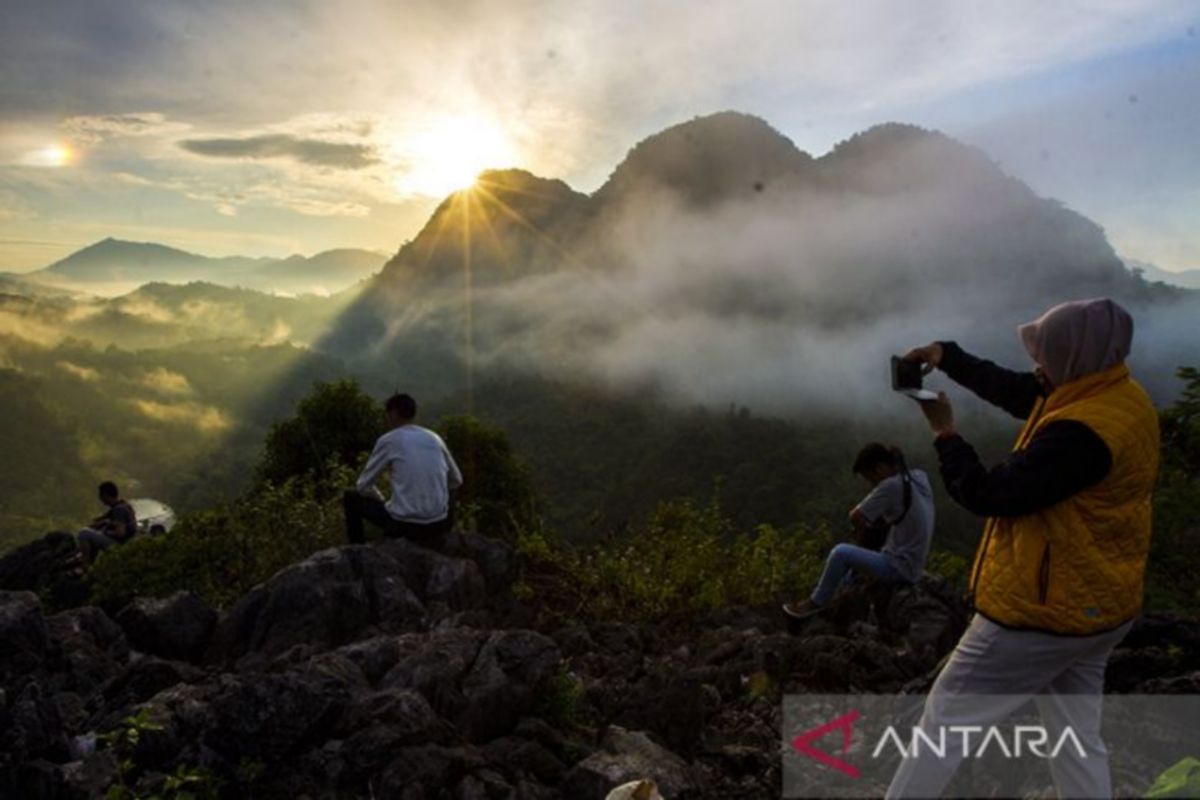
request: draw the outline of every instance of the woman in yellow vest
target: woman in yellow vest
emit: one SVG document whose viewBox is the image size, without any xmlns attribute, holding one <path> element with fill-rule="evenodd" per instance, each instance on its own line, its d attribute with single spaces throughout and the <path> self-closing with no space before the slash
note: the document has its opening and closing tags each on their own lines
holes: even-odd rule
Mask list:
<svg viewBox="0 0 1200 800">
<path fill-rule="evenodd" d="M 1125 365 L 1134 326 L 1129 313 L 1108 298 L 1063 303 L 1017 331 L 1036 368 L 1033 372 L 1016 373 L 970 355 L 950 341 L 914 349 L 905 357 L 942 370 L 955 382 L 1026 422 L 1009 457 L 989 470 L 957 430 L 946 394 L 921 406 L 934 432 L 943 480 L 952 499 L 987 520 L 969 580 L 976 615 L 935 682 L 927 701 L 921 726 L 998 723 L 1025 700 L 1034 695 L 1045 725 L 1054 731 L 1070 726 L 1087 753 L 1082 759 L 1069 747 L 1049 763 L 1060 797 L 1111 797 L 1108 757 L 1098 731 L 1107 658 L 1141 610 L 1144 572 L 1151 532 L 1151 496 L 1158 469 L 1159 444 L 1158 416 L 1149 398 Z M 956 758 L 904 760 L 889 790 L 888 797 L 937 797 L 957 766 Z"/>
</svg>

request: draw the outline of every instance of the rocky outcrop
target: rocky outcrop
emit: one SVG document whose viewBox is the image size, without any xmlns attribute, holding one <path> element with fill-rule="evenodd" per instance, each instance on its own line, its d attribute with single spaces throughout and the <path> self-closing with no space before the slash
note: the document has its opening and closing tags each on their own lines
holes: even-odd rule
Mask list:
<svg viewBox="0 0 1200 800">
<path fill-rule="evenodd" d="M 166 598 L 138 598 L 116 614 L 116 621 L 123 630 L 130 645 L 140 651 L 165 658 L 192 662 L 201 660 L 217 620 L 217 613 L 191 592 L 179 592 Z"/>
<path fill-rule="evenodd" d="M 886 598 L 855 598 L 789 636 L 775 608 L 733 608 L 699 618 L 655 624 L 577 623 L 538 630 L 521 625 L 536 616 L 505 592 L 519 565 L 503 543 L 455 534 L 438 553 L 404 542 L 332 548 L 288 567 L 257 587 L 219 617 L 192 595 L 138 600 L 112 618 L 92 606 L 52 614 L 33 592 L 0 592 L 0 797 L 86 798 L 100 796 L 118 777 L 142 793 L 161 791 L 165 777 L 183 769 L 221 786 L 221 797 L 538 798 L 604 798 L 617 787 L 651 783 L 670 800 L 779 796 L 779 699 L 785 693 L 883 691 L 923 687 L 962 629 L 967 609 L 952 588 L 933 578 Z M 1196 691 L 1200 622 L 1154 616 L 1139 623 L 1113 658 L 1108 679 L 1118 691 Z"/>
<path fill-rule="evenodd" d="M 602 749 L 576 764 L 564 781 L 562 789 L 563 796 L 585 800 L 606 800 L 610 791 L 621 785 L 642 779 L 650 779 L 666 797 L 680 797 L 696 790 L 696 779 L 689 764 L 677 755 L 656 744 L 646 734 L 613 726 L 606 730 L 602 742 Z"/>
<path fill-rule="evenodd" d="M 66 532 L 52 532 L 41 538 L 13 550 L 0 558 L 0 591 L 31 591 L 51 599 L 55 606 L 62 608 L 80 605 L 87 601 L 88 589 L 85 581 L 76 574 L 79 554 L 76 538 Z"/>
</svg>

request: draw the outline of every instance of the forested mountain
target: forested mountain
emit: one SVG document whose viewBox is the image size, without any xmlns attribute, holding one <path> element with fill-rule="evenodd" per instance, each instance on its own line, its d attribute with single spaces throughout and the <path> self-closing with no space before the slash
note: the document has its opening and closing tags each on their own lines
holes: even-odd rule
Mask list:
<svg viewBox="0 0 1200 800">
<path fill-rule="evenodd" d="M 484 173 L 476 186 L 447 198 L 417 237 L 400 249 L 320 344 L 368 369 L 379 367 L 444 391 L 465 386 L 467 371 L 517 368 L 620 385 L 651 384 L 692 402 L 739 403 L 791 413 L 877 407 L 878 374 L 889 352 L 932 337 L 957 338 L 1006 358 L 1022 359 L 1011 329 L 1059 300 L 1112 295 L 1144 318 L 1166 319 L 1195 301 L 1194 296 L 1130 275 L 1097 224 L 1002 172 L 985 154 L 938 133 L 898 124 L 882 125 L 850 138 L 819 159 L 809 156 L 759 118 L 725 112 L 677 125 L 638 143 L 597 192 L 584 196 L 561 183 L 514 171 Z M 1149 373 L 1170 376 L 1182 355 L 1177 340 L 1137 352 Z M 839 386 L 835 403 L 807 377 L 816 371 Z M 1154 387 L 1163 400 L 1177 387 L 1166 378 Z"/>
<path fill-rule="evenodd" d="M 283 259 L 232 257 L 212 258 L 153 243 L 131 242 L 108 238 L 80 250 L 43 269 L 19 277 L 49 285 L 109 295 L 121 294 L 149 282 L 175 283 L 208 282 L 229 287 L 240 287 L 284 294 L 314 293 L 323 295 L 340 292 L 377 271 L 387 258 L 383 255 L 360 249 L 339 249 L 326 251 L 309 257 L 294 255 Z"/>
</svg>

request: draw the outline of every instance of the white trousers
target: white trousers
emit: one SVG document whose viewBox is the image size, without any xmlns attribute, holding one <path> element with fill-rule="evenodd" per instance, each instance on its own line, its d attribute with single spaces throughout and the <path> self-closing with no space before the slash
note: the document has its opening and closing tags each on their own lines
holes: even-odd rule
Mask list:
<svg viewBox="0 0 1200 800">
<path fill-rule="evenodd" d="M 1077 749 L 1068 746 L 1048 762 L 1059 797 L 1084 798 L 1111 798 L 1112 793 L 1107 751 L 1100 735 L 1104 673 L 1110 653 L 1132 627 L 1132 621 L 1112 631 L 1089 636 L 1063 636 L 1033 631 L 1009 630 L 976 614 L 932 687 L 919 725 L 928 732 L 941 726 L 998 724 L 1028 700 L 1034 699 L 1043 723 L 1053 738 L 1069 725 L 1081 744 L 1087 757 L 1079 758 Z M 951 747 L 944 757 L 906 757 L 901 763 L 886 793 L 887 798 L 939 798 L 962 759 Z M 979 701 L 955 704 L 952 699 L 958 695 L 997 695 L 995 702 Z M 1079 695 L 1095 698 L 1084 702 Z M 1072 695 L 1070 699 L 1055 696 Z"/>
</svg>

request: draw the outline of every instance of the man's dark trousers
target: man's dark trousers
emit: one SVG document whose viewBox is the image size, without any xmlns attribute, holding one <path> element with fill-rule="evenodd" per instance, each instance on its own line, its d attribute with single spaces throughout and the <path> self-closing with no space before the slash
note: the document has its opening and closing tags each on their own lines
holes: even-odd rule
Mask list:
<svg viewBox="0 0 1200 800">
<path fill-rule="evenodd" d="M 364 520 L 372 523 L 384 531 L 385 536 L 392 538 L 405 538 L 418 542 L 425 542 L 449 532 L 452 526 L 452 516 L 448 515 L 445 520 L 427 524 L 421 524 L 396 520 L 388 512 L 383 500 L 362 495 L 354 491 L 346 491 L 343 496 L 343 502 L 348 540 L 353 544 L 366 543 Z"/>
</svg>

